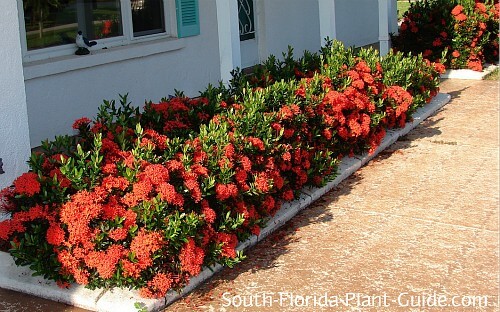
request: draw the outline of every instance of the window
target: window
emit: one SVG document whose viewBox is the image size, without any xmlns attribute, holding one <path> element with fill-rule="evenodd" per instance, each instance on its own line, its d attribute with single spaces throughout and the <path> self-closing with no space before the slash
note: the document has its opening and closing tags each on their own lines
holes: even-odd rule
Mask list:
<svg viewBox="0 0 500 312">
<path fill-rule="evenodd" d="M 90 40 L 97 40 L 101 48 L 110 47 L 129 44 L 137 40 L 142 41 L 151 39 L 171 36 L 176 33 L 178 37 L 185 37 L 199 34 L 198 0 L 18 0 L 20 9 L 24 23 L 21 28 L 22 32 L 23 53 L 26 60 L 46 59 L 55 56 L 69 55 L 75 52 L 75 37 L 79 30 Z M 177 19 L 177 24 L 171 24 Z"/>
<path fill-rule="evenodd" d="M 74 43 L 76 34 L 80 29 L 88 39 L 92 40 L 122 36 L 122 19 L 120 5 L 120 1 L 98 0 L 23 0 L 24 17 L 26 34 L 27 51 L 73 43 Z"/>
<path fill-rule="evenodd" d="M 134 36 L 140 36 L 165 32 L 165 27 L 164 20 L 162 12 L 163 12 L 163 0 L 131 0 L 132 19 Z"/>
<path fill-rule="evenodd" d="M 238 0 L 238 11 L 239 23 L 240 41 L 248 40 L 255 38 L 255 30 L 254 15 L 253 0 Z"/>
</svg>

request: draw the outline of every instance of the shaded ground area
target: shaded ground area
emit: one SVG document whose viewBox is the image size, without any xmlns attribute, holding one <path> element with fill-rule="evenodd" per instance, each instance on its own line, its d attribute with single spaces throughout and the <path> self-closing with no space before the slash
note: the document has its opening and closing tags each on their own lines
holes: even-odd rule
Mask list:
<svg viewBox="0 0 500 312">
<path fill-rule="evenodd" d="M 70 306 L 60 303 L 47 300 L 33 296 L 4 289 L 0 289 L 0 311 L 5 312 L 75 312 L 84 312 L 88 310 L 86 310 Z"/>
<path fill-rule="evenodd" d="M 499 260 L 499 81 L 445 80 L 441 91 L 453 95 L 450 103 L 341 184 L 294 218 L 289 223 L 247 252 L 248 259 L 234 269 L 225 269 L 189 295 L 170 306 L 165 311 L 383 311 L 498 311 Z M 84 311 L 76 308 L 0 289 L 0 311 Z M 446 307 L 428 307 L 429 304 L 450 305 Z"/>
</svg>

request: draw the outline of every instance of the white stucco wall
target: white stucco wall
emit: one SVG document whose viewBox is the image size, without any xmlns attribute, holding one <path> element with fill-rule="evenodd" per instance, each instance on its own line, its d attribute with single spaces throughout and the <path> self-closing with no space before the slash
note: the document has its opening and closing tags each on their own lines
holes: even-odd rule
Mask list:
<svg viewBox="0 0 500 312">
<path fill-rule="evenodd" d="M 379 27 L 378 0 L 335 0 L 336 20 L 335 24 L 336 28 L 337 39 L 343 41 L 345 46 L 354 46 L 358 47 L 367 45 L 377 43 L 379 39 Z M 398 28 L 397 21 L 397 0 L 389 0 L 389 32 L 396 33 Z"/>
<path fill-rule="evenodd" d="M 335 0 L 336 18 L 336 27 L 337 39 L 343 41 L 345 46 L 354 46 L 358 47 L 378 42 L 378 0 Z"/>
<path fill-rule="evenodd" d="M 20 40 L 18 23 L 17 5 L 15 1 L 2 1 L 2 8 L 0 12 L 0 60 L 0 156 L 3 162 L 3 169 L 6 173 L 0 174 L 0 189 L 9 186 L 16 177 L 28 170 L 26 162 L 30 156 L 28 125 L 26 106 L 26 101 L 23 77 Z"/>
<path fill-rule="evenodd" d="M 282 52 L 286 52 L 288 45 L 293 46 L 296 57 L 302 55 L 304 50 L 308 50 L 312 52 L 317 52 L 321 46 L 319 14 L 319 6 L 318 1 L 310 0 L 257 0 L 257 7 L 258 17 L 257 24 L 258 29 L 259 50 L 259 54 L 261 61 L 265 59 L 271 54 L 281 58 Z"/>
<path fill-rule="evenodd" d="M 52 139 L 56 135 L 72 133 L 71 125 L 75 119 L 85 116 L 91 118 L 95 116 L 98 108 L 104 99 L 118 99 L 118 94 L 129 93 L 129 100 L 135 105 L 142 107 L 145 100 L 158 101 L 162 98 L 174 93 L 174 89 L 183 91 L 189 96 L 196 96 L 210 83 L 217 83 L 220 79 L 220 64 L 215 1 L 199 1 L 201 35 L 170 41 L 161 41 L 150 44 L 142 44 L 135 48 L 123 47 L 99 51 L 87 56 L 69 56 L 58 62 L 52 61 L 32 63 L 25 66 L 26 86 L 31 147 L 37 146 L 46 138 Z M 93 65 L 88 67 L 44 76 L 43 72 L 58 68 L 75 68 L 75 61 Z"/>
</svg>

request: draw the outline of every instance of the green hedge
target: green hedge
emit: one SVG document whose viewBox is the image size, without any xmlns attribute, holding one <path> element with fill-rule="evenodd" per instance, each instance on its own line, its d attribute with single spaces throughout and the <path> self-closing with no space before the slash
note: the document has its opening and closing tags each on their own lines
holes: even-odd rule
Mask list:
<svg viewBox="0 0 500 312">
<path fill-rule="evenodd" d="M 258 232 L 285 202 L 296 199 L 304 185 L 320 186 L 336 176 L 339 161 L 347 154 L 374 152 L 388 129 L 404 126 L 416 109 L 424 105 L 438 92 L 439 73 L 443 67 L 417 57 L 405 57 L 399 53 L 380 58 L 375 50 L 345 49 L 340 42 L 330 42 L 317 53 L 307 53 L 295 60 L 291 47 L 281 60 L 271 57 L 250 76 L 236 70 L 229 85 L 209 86 L 194 100 L 177 91 L 175 97 L 147 103 L 142 111 L 128 103 L 125 95 L 118 101 L 105 101 L 94 120 L 82 117 L 73 124 L 79 135 L 61 137 L 43 143 L 43 152 L 33 154 L 28 162 L 32 169 L 15 180 L 12 187 L 4 189 L 1 194 L 4 209 L 11 213 L 11 219 L 0 222 L 0 242 L 11 254 L 18 265 L 27 265 L 37 274 L 56 281 L 63 288 L 76 281 L 90 288 L 123 287 L 138 289 L 144 297 L 162 297 L 170 289 L 180 289 L 204 267 L 218 263 L 232 267 L 244 256 L 235 250 L 237 243 Z"/>
</svg>

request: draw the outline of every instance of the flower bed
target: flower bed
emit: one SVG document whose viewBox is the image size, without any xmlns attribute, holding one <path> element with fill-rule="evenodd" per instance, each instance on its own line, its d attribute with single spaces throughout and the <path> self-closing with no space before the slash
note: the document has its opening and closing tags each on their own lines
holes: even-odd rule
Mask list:
<svg viewBox="0 0 500 312">
<path fill-rule="evenodd" d="M 307 53 L 295 61 L 291 48 L 282 61 L 270 58 L 249 77 L 236 72 L 229 86 L 208 87 L 199 98 L 191 99 L 178 92 L 174 98 L 146 104 L 142 112 L 128 103 L 124 95 L 118 105 L 113 101 L 105 101 L 94 121 L 83 117 L 74 123 L 78 137 L 57 137 L 53 142 L 43 142 L 44 153 L 34 153 L 29 160 L 31 171 L 14 180 L 13 187 L 2 190 L 3 208 L 11 213 L 11 219 L 0 222 L 0 241 L 19 265 L 28 265 L 35 273 L 56 281 L 63 288 L 76 281 L 90 288 L 124 287 L 138 289 L 144 297 L 163 297 L 169 289 L 179 290 L 204 267 L 218 263 L 232 267 L 244 256 L 235 250 L 237 243 L 258 232 L 281 206 L 281 202 L 293 200 L 306 185 L 322 185 L 335 176 L 339 161 L 344 155 L 374 151 L 388 129 L 404 126 L 416 109 L 424 105 L 437 93 L 442 64 L 432 64 L 421 57 L 405 57 L 401 54 L 392 54 L 380 60 L 376 51 L 345 49 L 339 42 L 331 42 L 318 53 Z"/>
<path fill-rule="evenodd" d="M 453 69 L 470 69 L 481 72 L 485 63 L 493 64 L 498 62 L 499 38 L 499 17 L 500 7 L 497 0 L 474 1 L 470 0 L 426 0 L 411 3 L 409 10 L 405 13 L 400 29 L 399 35 L 392 37 L 394 48 L 407 54 L 411 53 L 415 54 L 422 53 L 424 57 L 434 61 L 443 63 L 447 67 Z"/>
</svg>

